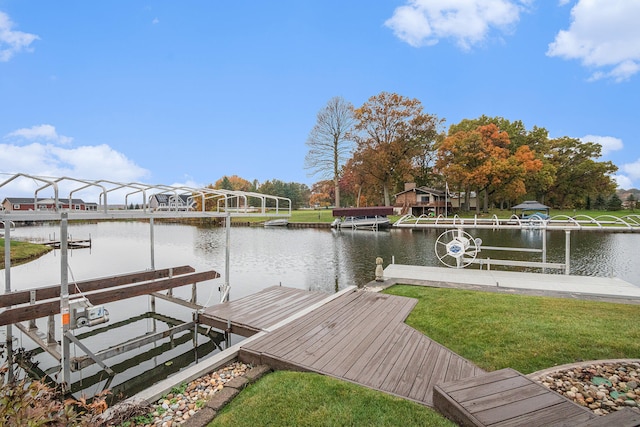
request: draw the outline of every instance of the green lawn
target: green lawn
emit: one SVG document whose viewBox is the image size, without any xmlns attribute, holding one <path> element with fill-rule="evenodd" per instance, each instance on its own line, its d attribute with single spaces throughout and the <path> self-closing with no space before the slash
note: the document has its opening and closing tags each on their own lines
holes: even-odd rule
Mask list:
<svg viewBox="0 0 640 427">
<path fill-rule="evenodd" d="M 628 358 L 640 358 L 640 329 L 637 325 L 640 314 L 640 305 L 628 305 L 548 297 L 537 297 L 451 289 L 445 289 L 403 285 L 390 287 L 385 293 L 416 298 L 420 301 L 407 319 L 406 323 L 486 370 L 494 370 L 510 367 L 526 374 L 557 365 L 586 360 Z"/>
<path fill-rule="evenodd" d="M 270 374 L 245 389 L 226 407 L 220 413 L 209 426 L 394 426 L 456 426 L 436 412 L 422 405 L 379 392 L 354 384 L 313 373 L 306 373 L 278 371 Z"/>
<path fill-rule="evenodd" d="M 27 262 L 40 256 L 50 251 L 52 248 L 48 246 L 44 245 L 15 241 L 10 241 L 11 260 L 12 264 L 19 264 Z M 0 258 L 0 268 L 4 268 L 4 251 L 5 239 L 0 239 L 0 248 L 2 255 Z"/>
</svg>

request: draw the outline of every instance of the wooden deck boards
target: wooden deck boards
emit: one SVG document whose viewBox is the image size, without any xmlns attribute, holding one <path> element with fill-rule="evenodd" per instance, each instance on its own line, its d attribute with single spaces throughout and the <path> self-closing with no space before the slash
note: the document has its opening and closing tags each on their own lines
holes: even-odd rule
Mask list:
<svg viewBox="0 0 640 427">
<path fill-rule="evenodd" d="M 433 406 L 432 393 L 433 385 L 447 378 L 460 379 L 460 375 L 471 376 L 485 372 L 471 363 L 403 323 L 417 301 L 407 298 L 359 291 L 345 295 L 330 302 L 297 320 L 241 347 L 240 359 L 300 370 L 313 371 L 343 379 Z"/>
<path fill-rule="evenodd" d="M 226 329 L 228 320 L 230 320 L 232 332 L 245 336 L 249 336 L 257 332 L 274 325 L 294 314 L 326 298 L 327 294 L 277 286 L 272 286 L 259 292 L 237 300 L 212 306 L 205 309 L 199 316 L 199 322 L 222 330 Z"/>
<path fill-rule="evenodd" d="M 495 427 L 518 426 L 561 426 L 578 425 L 598 417 L 586 408 L 580 406 L 511 369 L 503 369 L 474 377 L 447 383 L 442 383 L 435 386 L 434 395 L 435 407 L 446 416 L 463 426 L 488 426 Z"/>
</svg>

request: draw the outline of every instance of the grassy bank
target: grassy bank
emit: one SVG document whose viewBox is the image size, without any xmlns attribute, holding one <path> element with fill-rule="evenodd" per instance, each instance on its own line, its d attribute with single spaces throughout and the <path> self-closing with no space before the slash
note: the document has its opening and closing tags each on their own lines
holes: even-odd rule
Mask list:
<svg viewBox="0 0 640 427">
<path fill-rule="evenodd" d="M 227 406 L 208 426 L 257 426 L 262 425 L 285 426 L 371 426 L 375 425 L 394 426 L 451 426 L 455 425 L 427 407 L 347 382 L 313 373 L 286 372 L 280 371 L 268 375 L 246 389 Z"/>
<path fill-rule="evenodd" d="M 414 286 L 394 286 L 384 292 L 391 294 L 416 298 L 420 301 L 407 319 L 406 323 L 488 371 L 510 367 L 526 374 L 557 365 L 586 360 L 640 357 L 640 329 L 635 326 L 640 316 L 640 306 L 546 297 L 536 297 Z"/>
<path fill-rule="evenodd" d="M 37 258 L 52 250 L 52 248 L 45 245 L 34 244 L 26 242 L 12 241 L 10 243 L 11 262 L 16 265 L 24 263 Z M 0 239 L 0 246 L 3 255 L 0 258 L 0 268 L 4 268 L 4 251 L 5 239 Z"/>
</svg>

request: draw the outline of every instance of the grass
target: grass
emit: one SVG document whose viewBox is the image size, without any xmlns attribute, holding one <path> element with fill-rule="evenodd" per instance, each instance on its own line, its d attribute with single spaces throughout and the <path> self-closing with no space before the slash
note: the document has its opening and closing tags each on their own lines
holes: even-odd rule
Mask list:
<svg viewBox="0 0 640 427">
<path fill-rule="evenodd" d="M 305 210 L 295 210 L 291 212 L 291 216 L 289 218 L 289 222 L 298 223 L 331 223 L 335 219 L 332 214 L 332 209 L 319 209 L 313 210 L 307 209 Z M 234 221 L 260 223 L 272 218 L 262 217 L 243 217 L 234 219 Z M 389 215 L 389 217 L 392 223 L 401 217 L 400 216 Z"/>
<path fill-rule="evenodd" d="M 10 242 L 10 255 L 12 264 L 18 265 L 29 261 L 39 257 L 53 249 L 49 246 L 25 242 L 13 241 Z M 4 256 L 0 256 L 0 268 L 4 268 Z M 4 249 L 5 239 L 0 239 L 0 247 Z"/>
<path fill-rule="evenodd" d="M 640 314 L 640 306 L 546 297 L 538 297 L 401 285 L 388 288 L 385 293 L 417 298 L 419 302 L 407 319 L 406 323 L 488 371 L 510 367 L 526 374 L 557 365 L 586 360 L 628 358 L 640 358 L 640 328 L 636 327 Z"/>
<path fill-rule="evenodd" d="M 305 373 L 278 371 L 265 376 L 261 380 L 245 389 L 211 422 L 208 426 L 255 426 L 262 425 L 285 426 L 370 426 L 374 425 L 395 426 L 456 426 L 436 412 L 422 405 L 379 392 L 354 384 L 313 373 Z"/>
</svg>

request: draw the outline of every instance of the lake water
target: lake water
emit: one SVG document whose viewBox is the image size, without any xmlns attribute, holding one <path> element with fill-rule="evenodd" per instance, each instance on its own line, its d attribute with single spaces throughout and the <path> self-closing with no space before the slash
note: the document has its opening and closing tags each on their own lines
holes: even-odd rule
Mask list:
<svg viewBox="0 0 640 427">
<path fill-rule="evenodd" d="M 362 286 L 374 278 L 376 256 L 383 257 L 385 267 L 394 257 L 396 263 L 435 266 L 441 265 L 434 252 L 435 241 L 442 231 L 401 229 L 384 231 L 234 227 L 230 231 L 230 269 L 231 299 L 237 299 L 273 285 L 278 285 L 330 293 L 352 285 Z M 71 250 L 69 254 L 70 282 L 140 271 L 151 268 L 150 225 L 142 222 L 102 222 L 93 224 L 69 224 L 71 239 L 92 239 L 92 248 Z M 579 275 L 616 276 L 640 287 L 640 267 L 636 253 L 640 245 L 640 234 L 573 231 L 571 235 L 571 273 Z M 191 264 L 197 271 L 214 270 L 225 276 L 225 229 L 156 223 L 154 230 L 155 267 L 159 269 Z M 111 366 L 117 366 L 117 374 L 110 386 L 116 386 L 117 393 L 129 395 L 195 361 L 192 333 L 186 332 L 172 342 L 168 339 L 106 361 Z M 83 339 L 83 343 L 95 352 L 131 338 L 168 328 L 168 323 L 149 317 L 150 301 L 146 296 L 107 304 L 111 325 L 122 322 L 122 326 Z M 11 286 L 16 290 L 56 284 L 60 282 L 60 252 L 55 250 L 37 260 L 11 269 Z M 486 246 L 542 247 L 542 230 L 514 230 L 502 231 L 466 229 L 472 236 L 481 238 Z M 72 375 L 77 389 L 89 395 L 99 391 L 107 384 L 106 374 L 95 365 Z M 59 225 L 16 228 L 11 236 L 18 239 L 43 240 L 59 238 Z M 547 261 L 563 263 L 565 258 L 565 233 L 561 231 L 547 232 Z M 224 283 L 224 278 L 198 284 L 198 303 L 207 306 L 219 302 L 218 286 Z M 157 312 L 184 321 L 192 320 L 192 310 L 157 299 Z M 539 254 L 493 252 L 483 252 L 478 256 L 496 259 L 542 260 Z M 210 353 L 217 346 L 209 338 L 200 335 L 198 341 L 202 353 Z M 35 357 L 43 369 L 55 367 L 52 358 L 44 353 Z M 14 328 L 18 346 L 33 348 L 32 341 Z M 190 286 L 174 290 L 174 294 L 187 298 L 191 295 Z M 42 318 L 37 324 L 44 330 L 47 321 Z M 78 334 L 100 327 L 76 329 Z M 3 290 L 5 281 L 3 273 L 1 279 Z"/>
</svg>

